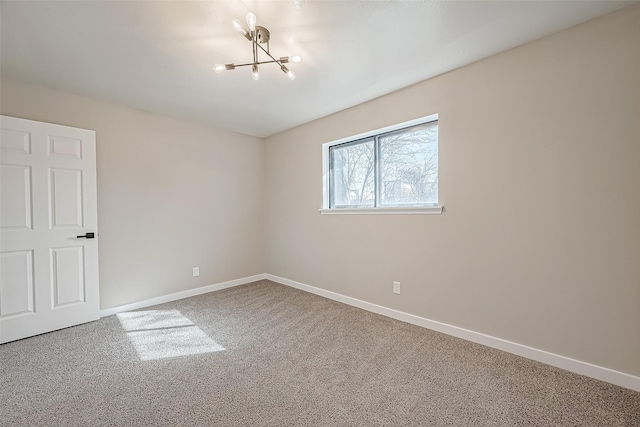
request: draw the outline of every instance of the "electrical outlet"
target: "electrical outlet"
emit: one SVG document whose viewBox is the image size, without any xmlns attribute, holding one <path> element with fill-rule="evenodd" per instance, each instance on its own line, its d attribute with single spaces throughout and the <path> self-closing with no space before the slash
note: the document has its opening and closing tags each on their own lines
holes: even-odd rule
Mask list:
<svg viewBox="0 0 640 427">
<path fill-rule="evenodd" d="M 393 293 L 398 294 L 402 293 L 401 292 L 400 282 L 394 281 L 393 284 Z"/>
<path fill-rule="evenodd" d="M 199 271 L 199 267 L 193 267 L 193 277 L 198 277 L 200 272 Z"/>
</svg>

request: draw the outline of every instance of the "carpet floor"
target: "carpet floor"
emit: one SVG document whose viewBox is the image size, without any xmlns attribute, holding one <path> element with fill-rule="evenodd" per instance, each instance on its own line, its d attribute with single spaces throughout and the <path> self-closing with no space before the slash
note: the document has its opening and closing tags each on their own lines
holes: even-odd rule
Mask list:
<svg viewBox="0 0 640 427">
<path fill-rule="evenodd" d="M 0 425 L 5 426 L 596 426 L 640 427 L 640 393 L 605 383 L 493 349 L 388 318 L 268 281 L 262 281 L 127 313 L 106 317 L 94 322 L 14 342 L 0 346 Z"/>
</svg>

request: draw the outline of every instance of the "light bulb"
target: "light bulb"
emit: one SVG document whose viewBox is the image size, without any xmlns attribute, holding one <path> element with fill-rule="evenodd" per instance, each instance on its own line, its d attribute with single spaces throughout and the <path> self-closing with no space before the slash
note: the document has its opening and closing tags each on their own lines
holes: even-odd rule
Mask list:
<svg viewBox="0 0 640 427">
<path fill-rule="evenodd" d="M 216 73 L 219 73 L 226 70 L 231 70 L 235 69 L 235 64 L 231 63 L 232 64 L 215 64 L 213 68 Z"/>
<path fill-rule="evenodd" d="M 280 57 L 280 62 L 283 63 L 300 63 L 302 59 L 301 56 L 297 55 L 293 56 Z"/>
<path fill-rule="evenodd" d="M 255 63 L 252 67 L 252 78 L 255 80 L 259 80 L 258 66 Z"/>
<path fill-rule="evenodd" d="M 256 27 L 256 24 L 257 20 L 256 15 L 251 12 L 248 12 L 246 16 L 246 21 L 250 31 L 255 31 Z"/>
<path fill-rule="evenodd" d="M 242 25 L 238 19 L 234 19 L 232 22 L 233 27 L 240 33 L 244 35 L 246 32 Z"/>
<path fill-rule="evenodd" d="M 281 65 L 281 70 L 292 80 L 296 79 L 295 78 L 295 74 L 291 71 L 284 65 Z"/>
</svg>

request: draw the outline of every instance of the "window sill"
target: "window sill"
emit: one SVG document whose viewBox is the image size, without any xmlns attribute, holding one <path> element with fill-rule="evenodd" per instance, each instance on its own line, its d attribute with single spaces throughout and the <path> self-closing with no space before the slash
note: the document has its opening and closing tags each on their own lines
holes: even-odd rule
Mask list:
<svg viewBox="0 0 640 427">
<path fill-rule="evenodd" d="M 400 214 L 404 215 L 409 214 L 442 214 L 443 210 L 443 206 L 427 206 L 425 207 L 411 207 L 377 208 L 343 208 L 323 209 L 319 209 L 320 214 L 357 215 L 365 215 L 376 214 L 391 215 Z"/>
</svg>

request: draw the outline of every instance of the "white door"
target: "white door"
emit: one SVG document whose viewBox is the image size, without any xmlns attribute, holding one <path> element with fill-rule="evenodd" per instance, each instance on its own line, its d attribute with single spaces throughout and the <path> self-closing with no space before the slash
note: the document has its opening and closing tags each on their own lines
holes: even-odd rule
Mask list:
<svg viewBox="0 0 640 427">
<path fill-rule="evenodd" d="M 98 319 L 99 314 L 98 261 L 97 239 L 90 236 L 97 237 L 97 204 L 95 131 L 85 130 L 4 116 L 0 116 L 0 188 L 0 344 Z"/>
</svg>

